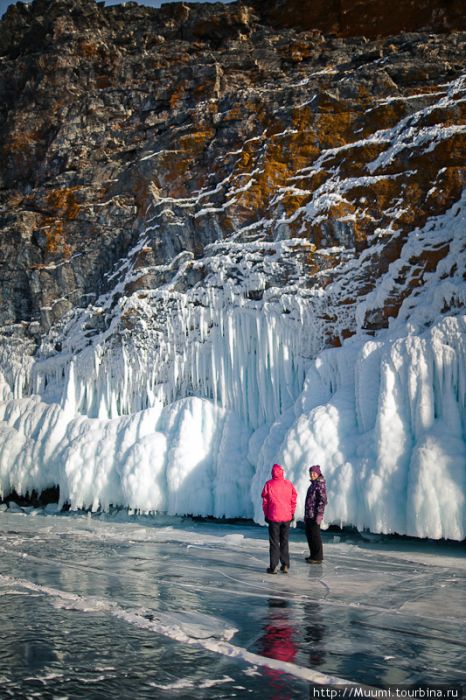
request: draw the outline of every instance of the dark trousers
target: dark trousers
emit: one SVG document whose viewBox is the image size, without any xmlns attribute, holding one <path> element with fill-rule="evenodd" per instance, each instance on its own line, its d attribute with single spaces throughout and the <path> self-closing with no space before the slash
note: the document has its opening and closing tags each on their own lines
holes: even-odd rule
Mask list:
<svg viewBox="0 0 466 700">
<path fill-rule="evenodd" d="M 290 562 L 289 553 L 289 536 L 290 522 L 269 522 L 268 526 L 269 530 L 270 558 L 270 568 L 274 569 L 278 566 L 279 562 L 283 565 L 289 566 Z"/>
<path fill-rule="evenodd" d="M 305 520 L 305 530 L 310 552 L 310 556 L 312 560 L 321 561 L 323 560 L 323 548 L 321 536 L 320 525 L 315 522 L 315 520 Z"/>
</svg>

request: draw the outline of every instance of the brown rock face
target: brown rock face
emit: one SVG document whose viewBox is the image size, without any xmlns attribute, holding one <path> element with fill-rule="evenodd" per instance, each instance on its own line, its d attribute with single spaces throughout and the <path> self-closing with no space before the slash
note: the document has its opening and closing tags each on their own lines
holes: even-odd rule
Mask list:
<svg viewBox="0 0 466 700">
<path fill-rule="evenodd" d="M 444 32 L 454 30 L 464 30 L 466 26 L 466 14 L 461 0 L 420 0 L 416 2 L 409 0 L 399 0 L 395 6 L 383 0 L 283 0 L 273 3 L 263 0 L 255 0 L 254 5 L 268 22 L 277 27 L 291 27 L 307 30 L 317 29 L 325 33 L 332 33 L 343 37 L 364 36 L 369 38 L 384 37 L 405 32 L 427 31 L 434 32 Z"/>
<path fill-rule="evenodd" d="M 409 233 L 446 211 L 459 199 L 464 185 L 464 26 L 463 4 L 456 0 L 399 1 L 396 12 L 383 0 L 255 1 L 225 5 L 171 4 L 157 10 L 132 4 L 108 7 L 90 0 L 35 0 L 29 5 L 12 5 L 0 24 L 0 136 L 0 324 L 6 337 L 26 336 L 38 344 L 41 333 L 51 339 L 46 353 L 59 352 L 69 317 L 105 297 L 113 310 L 122 298 L 143 297 L 150 290 L 166 288 L 175 294 L 221 285 L 217 274 L 246 284 L 248 299 L 260 303 L 266 290 L 282 290 L 294 285 L 307 292 L 332 288 L 321 344 L 336 344 L 356 330 L 354 307 L 398 258 Z M 448 253 L 448 246 L 419 252 L 412 269 L 403 270 L 385 308 L 368 313 L 362 327 L 371 332 L 385 326 L 403 302 Z M 112 327 L 112 315 L 90 310 L 86 328 L 89 340 Z M 127 310 L 118 329 L 135 329 L 134 315 Z M 344 266 L 353 260 L 350 274 Z"/>
</svg>

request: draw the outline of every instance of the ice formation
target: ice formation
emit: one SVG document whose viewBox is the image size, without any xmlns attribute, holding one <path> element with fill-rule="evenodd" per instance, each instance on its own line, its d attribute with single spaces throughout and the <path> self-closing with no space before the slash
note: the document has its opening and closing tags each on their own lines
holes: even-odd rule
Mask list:
<svg viewBox="0 0 466 700">
<path fill-rule="evenodd" d="M 144 343 L 138 348 L 131 334 L 115 351 L 106 344 L 113 327 L 90 345 L 82 331 L 83 319 L 73 318 L 63 337 L 68 340 L 63 352 L 29 366 L 6 361 L 0 378 L 0 491 L 25 493 L 58 484 L 62 503 L 69 502 L 72 508 L 108 509 L 113 503 L 148 512 L 254 518 L 263 523 L 259 494 L 274 462 L 282 463 L 299 491 L 298 518 L 302 516 L 309 463 L 320 463 L 327 479 L 329 498 L 325 524 L 352 525 L 378 532 L 397 532 L 422 537 L 464 539 L 466 526 L 465 489 L 465 398 L 466 376 L 465 315 L 441 316 L 445 300 L 464 309 L 466 293 L 460 271 L 465 267 L 462 248 L 465 199 L 444 215 L 432 220 L 409 236 L 398 261 L 394 262 L 371 294 L 360 300 L 355 317 L 360 326 L 368 309 L 382 307 L 396 281 L 398 268 L 428 242 L 449 244 L 450 252 L 417 292 L 407 298 L 391 328 L 369 337 L 362 328 L 339 348 L 319 350 L 323 343 L 316 311 L 323 302 L 319 294 L 305 296 L 296 289 L 251 303 L 227 287 L 171 297 L 164 317 L 165 335 L 151 324 L 151 305 L 156 298 L 120 300 L 120 311 L 127 314 L 136 305 Z M 196 294 L 210 295 L 207 305 L 194 304 Z M 34 395 L 27 395 L 27 385 L 34 386 Z"/>
</svg>

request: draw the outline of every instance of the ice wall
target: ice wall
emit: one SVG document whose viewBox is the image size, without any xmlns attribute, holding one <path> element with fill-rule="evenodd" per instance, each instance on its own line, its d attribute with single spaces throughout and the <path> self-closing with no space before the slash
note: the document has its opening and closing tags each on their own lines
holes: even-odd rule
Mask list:
<svg viewBox="0 0 466 700">
<path fill-rule="evenodd" d="M 146 298 L 125 301 L 124 314 L 134 313 L 138 320 L 137 333 L 121 334 L 121 344 L 116 348 L 105 338 L 81 348 L 82 334 L 77 331 L 70 334 L 68 351 L 37 362 L 32 373 L 33 391 L 49 400 L 55 400 L 88 417 L 112 418 L 144 409 L 160 402 L 166 405 L 189 395 L 201 396 L 236 412 L 251 426 L 256 427 L 274 419 L 295 400 L 302 386 L 310 352 L 316 352 L 323 343 L 312 315 L 312 308 L 301 299 L 284 295 L 279 303 L 249 304 L 239 292 L 229 295 L 227 289 L 188 295 L 155 292 Z M 163 328 L 159 328 L 154 320 L 163 318 Z"/>
<path fill-rule="evenodd" d="M 465 430 L 466 360 L 466 318 L 446 318 L 424 334 L 379 342 L 369 339 L 354 338 L 342 348 L 324 351 L 316 360 L 308 373 L 304 389 L 294 408 L 277 421 L 260 448 L 253 484 L 253 493 L 267 476 L 271 458 L 287 466 L 288 475 L 298 486 L 301 513 L 307 484 L 306 466 L 319 462 L 327 479 L 329 502 L 325 515 L 325 523 L 350 524 L 376 532 L 395 532 L 422 537 L 461 539 L 465 537 L 466 513 L 465 502 L 466 468 Z M 256 501 L 255 516 L 260 519 L 259 505 Z"/>
<path fill-rule="evenodd" d="M 341 348 L 323 351 L 310 366 L 302 391 L 294 405 L 272 422 L 253 432 L 238 415 L 206 399 L 192 397 L 113 419 L 86 418 L 70 411 L 70 407 L 41 402 L 38 397 L 11 399 L 0 404 L 0 487 L 3 495 L 14 489 L 23 493 L 58 483 L 62 501 L 70 501 L 72 508 L 96 508 L 122 504 L 145 511 L 233 517 L 252 517 L 263 523 L 259 494 L 274 461 L 282 463 L 299 491 L 298 518 L 302 517 L 309 463 L 320 463 L 327 479 L 329 500 L 324 523 L 351 524 L 377 532 L 396 532 L 422 537 L 464 539 L 466 527 L 465 488 L 466 483 L 465 416 L 466 374 L 466 317 L 448 317 L 420 335 L 376 340 L 356 336 Z"/>
<path fill-rule="evenodd" d="M 362 299 L 355 311 L 356 334 L 339 348 L 321 351 L 327 326 L 318 318 L 341 284 L 347 287 L 355 265 L 351 262 L 330 290 L 308 294 L 298 286 L 283 293 L 269 289 L 261 302 L 252 302 L 227 285 L 194 290 L 189 295 L 159 290 L 136 297 L 108 300 L 108 323 L 95 342 L 85 334 L 83 317 L 73 317 L 62 333 L 63 350 L 37 362 L 27 373 L 16 355 L 9 359 L 3 348 L 0 387 L 0 494 L 59 486 L 62 503 L 68 501 L 73 508 L 107 508 L 114 504 L 147 511 L 233 517 L 253 517 L 261 523 L 260 492 L 274 462 L 280 462 L 299 490 L 298 518 L 302 517 L 309 463 L 320 463 L 328 482 L 329 502 L 324 523 L 351 524 L 377 532 L 398 532 L 423 537 L 463 539 L 465 535 L 466 431 L 465 420 L 466 316 L 464 225 L 466 207 L 464 197 L 451 211 L 410 234 L 399 256 L 372 292 Z M 371 337 L 363 332 L 365 313 L 383 307 L 397 283 L 399 269 L 423 251 L 446 245 L 449 252 L 406 300 L 389 328 Z M 35 395 L 24 396 L 28 381 L 34 386 Z M 132 325 L 125 334 L 123 322 L 130 317 Z M 446 315 L 444 308 L 456 309 L 456 315 Z"/>
<path fill-rule="evenodd" d="M 193 397 L 181 400 L 163 409 L 159 406 L 115 419 L 93 419 L 69 414 L 56 404 L 45 404 L 36 397 L 12 400 L 0 404 L 0 492 L 7 495 L 13 489 L 20 493 L 43 489 L 54 484 L 59 485 L 61 503 L 69 502 L 73 508 L 107 509 L 111 506 L 125 505 L 145 512 L 163 511 L 172 514 L 214 515 L 218 517 L 251 517 L 252 509 L 249 491 L 252 469 L 246 454 L 249 433 L 239 418 L 207 400 Z"/>
</svg>

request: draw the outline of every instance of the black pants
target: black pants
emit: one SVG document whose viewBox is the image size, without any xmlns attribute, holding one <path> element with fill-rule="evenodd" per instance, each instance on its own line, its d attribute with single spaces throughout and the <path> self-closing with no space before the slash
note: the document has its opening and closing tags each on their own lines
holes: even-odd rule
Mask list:
<svg viewBox="0 0 466 700">
<path fill-rule="evenodd" d="M 279 562 L 283 565 L 289 566 L 290 562 L 289 553 L 289 536 L 290 522 L 269 522 L 268 526 L 269 530 L 270 558 L 270 568 L 274 569 L 278 566 Z"/>
<path fill-rule="evenodd" d="M 315 522 L 315 520 L 305 520 L 305 530 L 310 552 L 310 556 L 312 560 L 321 561 L 323 560 L 323 548 L 321 536 L 320 525 Z"/>
</svg>

